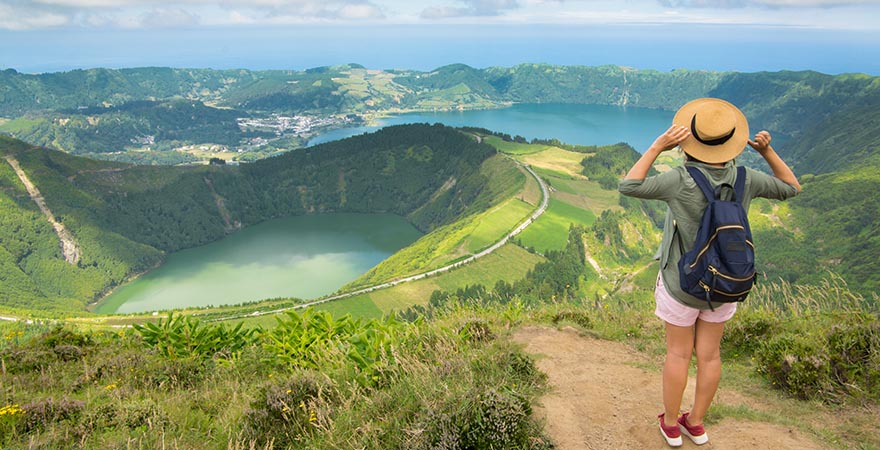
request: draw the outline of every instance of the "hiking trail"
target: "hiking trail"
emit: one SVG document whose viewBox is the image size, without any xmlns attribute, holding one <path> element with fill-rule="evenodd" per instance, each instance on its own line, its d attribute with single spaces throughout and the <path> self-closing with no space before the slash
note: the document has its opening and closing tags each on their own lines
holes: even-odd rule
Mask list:
<svg viewBox="0 0 880 450">
<path fill-rule="evenodd" d="M 514 333 L 513 340 L 523 345 L 525 351 L 535 357 L 537 368 L 546 374 L 550 390 L 539 400 L 535 410 L 536 416 L 545 423 L 545 430 L 559 450 L 595 449 L 670 449 L 660 435 L 657 416 L 661 411 L 661 359 L 642 354 L 621 343 L 582 336 L 575 328 L 524 327 Z M 685 436 L 682 449 L 738 449 L 755 448 L 778 449 L 823 449 L 802 431 L 775 424 L 728 418 L 706 426 L 711 441 L 703 446 L 696 446 Z M 729 406 L 746 405 L 751 408 L 758 408 L 762 401 L 724 387 L 723 380 L 715 399 L 715 404 L 725 404 Z M 690 377 L 682 407 L 686 409 L 692 404 L 695 379 Z"/>
</svg>

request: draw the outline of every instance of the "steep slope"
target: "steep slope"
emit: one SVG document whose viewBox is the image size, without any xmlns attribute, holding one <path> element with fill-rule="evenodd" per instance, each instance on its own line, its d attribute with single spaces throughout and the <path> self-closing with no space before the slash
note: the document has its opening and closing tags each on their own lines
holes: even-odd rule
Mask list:
<svg viewBox="0 0 880 450">
<path fill-rule="evenodd" d="M 325 212 L 382 212 L 403 215 L 424 232 L 450 222 L 473 208 L 488 208 L 492 190 L 487 188 L 487 177 L 480 173 L 480 164 L 496 150 L 448 127 L 408 124 L 243 166 L 151 167 L 100 162 L 30 146 L 4 137 L 0 142 L 0 154 L 14 158 L 43 195 L 47 206 L 78 242 L 82 258 L 73 266 L 63 261 L 59 240 L 9 164 L 0 164 L 0 238 L 2 273 L 2 304 L 7 307 L 76 310 L 128 276 L 158 263 L 163 253 L 208 243 L 236 229 L 278 217 Z"/>
</svg>

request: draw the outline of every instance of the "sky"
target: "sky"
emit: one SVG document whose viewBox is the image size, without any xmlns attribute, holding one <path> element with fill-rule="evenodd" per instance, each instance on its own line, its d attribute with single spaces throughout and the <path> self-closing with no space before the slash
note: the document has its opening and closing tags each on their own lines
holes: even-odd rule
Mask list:
<svg viewBox="0 0 880 450">
<path fill-rule="evenodd" d="M 186 0 L 174 2 L 155 0 L 0 0 L 0 67 L 31 73 L 98 67 L 114 68 L 152 66 L 266 69 L 297 69 L 356 62 L 370 68 L 430 70 L 446 64 L 463 63 L 476 67 L 509 66 L 529 62 L 589 66 L 611 64 L 666 71 L 679 68 L 746 72 L 788 70 L 815 70 L 826 73 L 860 72 L 880 76 L 880 0 L 323 0 Z"/>
</svg>

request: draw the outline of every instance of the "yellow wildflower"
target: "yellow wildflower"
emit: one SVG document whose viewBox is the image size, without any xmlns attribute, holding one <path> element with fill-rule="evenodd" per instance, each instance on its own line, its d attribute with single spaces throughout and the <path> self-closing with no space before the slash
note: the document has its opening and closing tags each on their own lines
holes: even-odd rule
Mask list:
<svg viewBox="0 0 880 450">
<path fill-rule="evenodd" d="M 13 416 L 24 413 L 17 403 L 12 405 L 8 405 L 0 408 L 0 417 L 7 416 Z"/>
<path fill-rule="evenodd" d="M 111 383 L 104 387 L 104 390 L 113 390 L 117 388 L 117 386 L 115 383 Z"/>
</svg>

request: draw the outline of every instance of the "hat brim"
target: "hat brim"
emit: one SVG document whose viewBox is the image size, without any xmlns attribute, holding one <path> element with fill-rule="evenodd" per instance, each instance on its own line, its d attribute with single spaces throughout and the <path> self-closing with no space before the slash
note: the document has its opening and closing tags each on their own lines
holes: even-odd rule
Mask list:
<svg viewBox="0 0 880 450">
<path fill-rule="evenodd" d="M 684 152 L 694 158 L 707 163 L 724 163 L 737 157 L 745 148 L 750 136 L 748 124 L 745 116 L 737 107 L 726 101 L 715 98 L 700 98 L 687 103 L 678 110 L 673 120 L 673 125 L 691 127 L 692 119 L 699 109 L 707 103 L 718 102 L 729 105 L 736 114 L 736 127 L 734 133 L 725 143 L 718 145 L 707 145 L 700 142 L 694 137 L 694 131 L 683 141 L 679 145 Z"/>
</svg>

